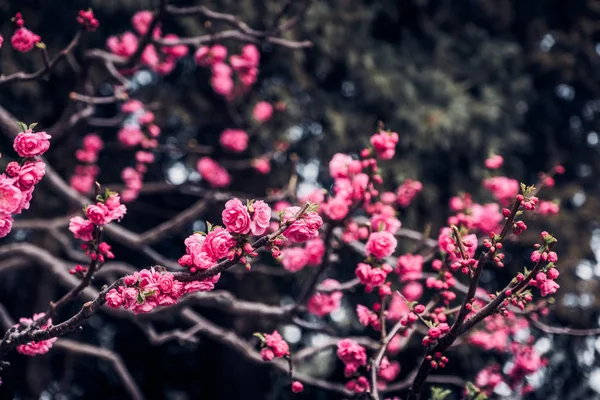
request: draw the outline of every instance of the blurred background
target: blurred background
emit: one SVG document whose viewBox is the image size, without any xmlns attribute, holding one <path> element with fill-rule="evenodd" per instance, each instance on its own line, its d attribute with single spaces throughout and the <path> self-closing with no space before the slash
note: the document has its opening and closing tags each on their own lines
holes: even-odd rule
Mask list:
<svg viewBox="0 0 600 400">
<path fill-rule="evenodd" d="M 209 71 L 195 66 L 192 52 L 179 61 L 173 73 L 163 78 L 145 69 L 135 73 L 133 95 L 151 106 L 162 129 L 161 146 L 184 147 L 190 143 L 217 145 L 220 132 L 229 127 L 247 128 L 246 121 L 256 101 L 284 102 L 288 108 L 271 122 L 255 129 L 251 147 L 253 157 L 274 149 L 277 141 L 290 142 L 290 150 L 299 155 L 300 192 L 319 186 L 330 189 L 327 162 L 334 152 L 356 152 L 366 144 L 380 121 L 401 135 L 395 158 L 385 164 L 384 176 L 391 189 L 409 178 L 422 181 L 425 189 L 400 217 L 404 227 L 422 231 L 430 224 L 434 233 L 446 223 L 449 197 L 468 190 L 480 202 L 493 200 L 479 185 L 486 173 L 482 162 L 493 152 L 505 158 L 503 174 L 529 184 L 536 183 L 538 173 L 562 162 L 567 172 L 541 197 L 561 200 L 561 214 L 530 223 L 531 237 L 525 235 L 504 275 L 485 274 L 484 286 L 491 290 L 503 285 L 511 272 L 522 268 L 521 261 L 543 228 L 558 237 L 561 290 L 557 294 L 552 325 L 591 329 L 599 325 L 600 241 L 599 153 L 600 145 L 600 0 L 331 0 L 314 2 L 302 22 L 285 37 L 313 41 L 314 47 L 301 51 L 262 45 L 259 81 L 244 102 L 230 106 L 211 91 Z M 268 367 L 249 364 L 235 352 L 200 336 L 198 344 L 151 345 L 134 324 L 99 314 L 89 321 L 90 328 L 72 336 L 117 351 L 148 398 L 189 399 L 292 399 L 283 376 Z M 12 353 L 11 368 L 2 373 L 1 398 L 50 399 L 123 398 L 127 396 L 108 362 L 52 351 L 44 357 L 29 358 Z M 0 33 L 8 40 L 14 30 L 9 18 L 21 11 L 28 27 L 41 36 L 51 55 L 63 49 L 77 29 L 74 20 L 78 10 L 92 7 L 101 25 L 97 32 L 86 37 L 85 48 L 104 48 L 107 37 L 131 29 L 130 18 L 135 12 L 155 6 L 149 1 L 4 0 L 0 2 Z M 533 378 L 531 399 L 600 399 L 600 338 L 551 335 L 536 331 L 537 347 L 549 360 L 548 367 Z M 39 122 L 42 129 L 53 125 L 61 116 L 73 87 L 72 72 L 61 64 L 46 81 L 14 84 L 0 88 L 0 104 L 24 122 Z M 63 292 L 46 272 L 34 266 L 0 275 L 0 300 L 14 318 L 30 315 Z M 72 157 L 84 133 L 97 132 L 106 140 L 111 157 L 100 157 L 102 184 L 120 183 L 120 171 L 132 158 L 115 146 L 118 127 L 98 127 L 81 124 L 54 142 L 47 159 L 68 180 L 75 167 Z M 182 192 L 142 195 L 131 207 L 122 225 L 139 233 L 188 207 L 198 198 Z M 268 302 L 291 301 L 298 290 L 294 278 L 248 274 L 224 276 L 220 283 L 241 297 Z M 145 181 L 201 184 L 194 168 L 197 155 L 165 150 L 151 167 Z M 256 29 L 268 29 L 280 8 L 279 0 L 210 0 L 202 3 L 213 9 L 233 13 Z M 237 171 L 231 189 L 258 197 L 286 182 L 294 165 L 284 154 L 276 160 L 268 181 L 250 169 Z M 202 314 L 249 337 L 256 329 L 280 329 L 293 346 L 314 343 L 316 334 L 291 326 L 276 326 L 264 321 L 232 317 L 210 310 Z M 42 183 L 25 218 L 65 215 L 65 203 Z M 0 72 L 32 71 L 42 66 L 42 59 L 12 51 L 7 41 L 0 51 Z M 346 297 L 343 310 L 329 318 L 339 332 L 361 332 L 353 310 L 360 297 Z M 183 238 L 205 224 L 201 220 L 164 240 L 154 248 L 174 260 L 184 252 Z M 457 356 L 448 369 L 471 379 L 483 364 L 477 351 Z M 196 36 L 207 30 L 200 20 L 168 20 L 162 30 L 184 36 Z M 314 361 L 310 373 L 343 379 L 333 351 Z M 1 242 L 24 241 L 37 243 L 59 254 L 63 251 L 56 242 L 34 232 L 19 230 Z M 351 278 L 356 260 L 350 252 L 342 257 L 330 275 L 341 281 Z M 139 255 L 113 242 L 117 258 L 142 268 L 150 264 Z M 103 74 L 95 70 L 96 96 L 112 95 L 112 88 Z M 94 118 L 111 118 L 118 114 L 116 104 L 99 107 Z M 411 369 L 419 349 L 400 358 L 404 377 Z M 295 398 L 332 399 L 334 395 L 310 389 Z M 206 220 L 220 221 L 219 203 L 207 213 Z M 10 141 L 0 135 L 0 152 L 10 153 Z M 198 2 L 171 0 L 171 4 L 184 7 Z M 240 42 L 225 42 L 232 52 L 241 48 Z"/>
</svg>

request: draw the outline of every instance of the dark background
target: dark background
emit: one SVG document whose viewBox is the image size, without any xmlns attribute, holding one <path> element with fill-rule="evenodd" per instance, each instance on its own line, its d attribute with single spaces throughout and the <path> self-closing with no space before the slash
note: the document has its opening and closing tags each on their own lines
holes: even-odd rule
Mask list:
<svg viewBox="0 0 600 400">
<path fill-rule="evenodd" d="M 254 157 L 272 149 L 275 140 L 291 140 L 292 150 L 301 156 L 299 171 L 306 184 L 314 184 L 313 167 L 318 166 L 317 182 L 328 188 L 327 161 L 337 151 L 356 151 L 364 146 L 380 120 L 401 135 L 395 159 L 386 164 L 385 176 L 391 189 L 407 178 L 420 179 L 426 188 L 401 218 L 404 226 L 421 231 L 430 222 L 436 233 L 448 215 L 448 198 L 460 191 L 471 191 L 481 203 L 492 198 L 478 187 L 485 174 L 482 161 L 493 151 L 505 156 L 504 174 L 530 184 L 535 182 L 538 172 L 563 162 L 568 172 L 543 197 L 561 199 L 561 214 L 548 220 L 530 223 L 522 251 L 533 243 L 542 227 L 558 237 L 561 275 L 553 324 L 585 328 L 598 326 L 599 229 L 598 172 L 599 120 L 600 0 L 422 0 L 384 1 L 332 0 L 316 2 L 289 38 L 314 41 L 314 48 L 295 51 L 263 45 L 259 81 L 254 90 L 231 110 L 210 89 L 208 71 L 196 67 L 190 54 L 179 62 L 175 71 L 165 78 L 151 75 L 150 84 L 141 84 L 133 96 L 153 104 L 163 133 L 161 141 L 183 145 L 193 138 L 203 144 L 216 144 L 222 128 L 245 127 L 251 104 L 261 100 L 286 102 L 288 111 L 257 130 L 249 149 Z M 118 351 L 148 398 L 199 399 L 283 399 L 292 397 L 282 375 L 265 366 L 250 364 L 229 349 L 200 337 L 199 345 L 150 345 L 134 324 L 99 315 L 90 320 L 89 327 L 71 337 Z M 32 71 L 42 65 L 36 54 L 18 54 L 10 49 L 11 16 L 22 11 L 27 26 L 41 36 L 52 55 L 64 47 L 76 30 L 76 11 L 92 6 L 102 26 L 95 34 L 87 35 L 85 47 L 103 47 L 107 36 L 129 30 L 132 13 L 153 6 L 148 1 L 16 1 L 0 0 L 0 32 L 6 40 L 0 52 L 0 72 L 7 74 L 20 70 Z M 2 374 L 1 398 L 122 398 L 126 395 L 108 363 L 52 350 L 47 356 L 32 358 L 11 354 L 12 367 Z M 551 337 L 534 331 L 535 336 L 550 338 L 549 367 L 540 375 L 531 398 L 586 399 L 599 396 L 588 383 L 599 371 L 597 338 Z M 58 120 L 74 87 L 71 73 L 63 64 L 44 82 L 16 84 L 0 88 L 0 104 L 21 119 L 47 128 Z M 0 300 L 14 317 L 30 315 L 62 292 L 40 268 L 33 267 L 0 275 Z M 195 197 L 173 194 L 143 196 L 130 207 L 123 224 L 138 233 L 191 205 Z M 288 299 L 299 290 L 293 280 L 250 275 L 241 280 L 225 275 L 219 284 L 245 298 L 275 302 L 279 294 Z M 95 128 L 83 124 L 54 141 L 48 159 L 66 179 L 74 172 L 73 154 L 83 134 L 96 131 L 109 143 L 115 143 L 116 128 Z M 206 1 L 212 9 L 236 14 L 255 28 L 268 28 L 281 4 L 277 1 Z M 286 181 L 291 162 L 281 159 L 268 183 L 253 171 L 237 172 L 231 189 L 259 196 Z M 24 218 L 65 215 L 64 203 L 41 183 Z M 182 165 L 192 171 L 197 155 L 163 153 L 144 180 L 160 181 Z M 205 310 L 202 314 L 249 337 L 254 330 L 276 328 L 267 322 L 238 319 Z M 131 161 L 131 155 L 114 149 L 113 155 L 101 157 L 102 183 L 119 182 L 119 171 Z M 472 379 L 485 360 L 483 352 L 457 356 L 449 369 Z M 163 31 L 192 37 L 205 31 L 199 20 L 168 20 Z M 174 259 L 183 253 L 183 241 L 191 228 L 163 241 L 155 248 Z M 23 240 L 35 242 L 61 254 L 56 244 L 32 232 L 17 232 L 2 241 Z M 148 266 L 139 256 L 114 242 L 116 256 L 141 268 Z M 349 254 L 332 275 L 341 280 L 350 277 L 352 260 Z M 101 72 L 94 71 L 98 96 L 112 93 Z M 403 375 L 412 369 L 414 355 L 400 355 Z M 336 396 L 309 389 L 300 398 L 324 399 Z M 100 107 L 96 117 L 115 116 L 115 106 Z M 497 281 L 508 276 L 488 276 L 484 283 L 492 290 Z M 321 362 L 318 369 L 335 370 L 332 357 Z M 1 136 L 2 155 L 10 155 L 10 142 Z M 219 222 L 219 204 L 205 218 Z M 348 321 L 339 325 L 340 332 L 352 331 Z M 238 42 L 227 43 L 231 52 L 242 47 Z M 508 266 L 508 272 L 522 268 L 516 261 Z M 194 5 L 193 1 L 174 1 L 172 5 Z M 354 309 L 349 300 L 345 305 L 350 316 Z M 311 339 L 305 331 L 302 342 Z"/>
</svg>

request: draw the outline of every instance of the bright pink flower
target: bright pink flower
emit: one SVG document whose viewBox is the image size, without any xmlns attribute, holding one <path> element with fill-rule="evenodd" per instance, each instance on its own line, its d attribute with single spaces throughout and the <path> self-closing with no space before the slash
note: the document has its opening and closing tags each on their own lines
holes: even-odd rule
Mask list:
<svg viewBox="0 0 600 400">
<path fill-rule="evenodd" d="M 501 213 L 500 206 L 496 203 L 489 203 L 484 205 L 474 204 L 470 207 L 471 215 L 472 227 L 486 233 L 493 231 L 497 231 L 504 218 Z"/>
<path fill-rule="evenodd" d="M 272 334 L 265 334 L 265 342 L 266 346 L 272 350 L 276 358 L 280 358 L 289 355 L 289 347 L 287 343 L 277 331 L 273 331 Z"/>
<path fill-rule="evenodd" d="M 553 280 L 557 279 L 559 275 L 559 271 L 558 270 L 554 268 L 549 268 L 547 272 L 547 276 L 548 278 Z"/>
<path fill-rule="evenodd" d="M 164 273 L 159 277 L 157 282 L 159 291 L 164 294 L 170 293 L 172 291 L 174 282 L 174 277 L 172 274 L 168 273 Z"/>
<path fill-rule="evenodd" d="M 308 259 L 306 253 L 304 249 L 299 247 L 291 247 L 283 250 L 281 261 L 284 268 L 291 272 L 296 272 L 302 269 L 307 265 Z"/>
<path fill-rule="evenodd" d="M 0 37 L 0 48 L 2 48 L 3 43 L 4 39 L 1 34 Z"/>
<path fill-rule="evenodd" d="M 14 185 L 16 179 L 6 177 L 6 175 L 0 175 L 0 214 L 10 214 L 15 212 L 19 207 L 23 199 L 23 194 L 21 190 Z"/>
<path fill-rule="evenodd" d="M 73 234 L 75 238 L 87 242 L 93 240 L 94 225 L 91 221 L 82 219 L 84 218 L 78 216 L 70 218 L 69 229 Z"/>
<path fill-rule="evenodd" d="M 322 205 L 322 210 L 331 220 L 335 221 L 339 221 L 344 219 L 348 213 L 349 209 L 348 202 L 347 200 L 338 196 L 334 196 L 336 197 L 330 198 L 328 202 Z"/>
<path fill-rule="evenodd" d="M 232 233 L 243 234 L 249 234 L 251 227 L 251 219 L 246 206 L 238 199 L 236 198 L 230 200 L 225 204 L 225 208 L 222 213 L 222 219 L 227 230 Z"/>
<path fill-rule="evenodd" d="M 15 161 L 12 161 L 7 164 L 6 170 L 6 174 L 11 177 L 17 177 L 19 174 L 21 167 L 19 163 Z"/>
<path fill-rule="evenodd" d="M 359 376 L 356 380 L 352 380 L 346 383 L 346 389 L 356 393 L 364 393 L 370 391 L 370 386 L 369 382 L 367 378 L 363 376 Z M 354 374 L 351 374 L 347 376 L 350 376 Z"/>
<path fill-rule="evenodd" d="M 143 110 L 143 103 L 138 100 L 134 99 L 130 99 L 125 103 L 121 106 L 121 111 L 125 112 L 126 113 L 135 113 L 135 112 Z"/>
<path fill-rule="evenodd" d="M 348 178 L 348 166 L 354 161 L 350 155 L 345 154 L 341 153 L 336 153 L 332 158 L 329 164 L 329 168 L 330 174 L 332 178 Z"/>
<path fill-rule="evenodd" d="M 11 215 L 10 214 L 6 214 L 0 213 L 0 238 L 5 237 L 9 234 L 12 228 L 12 226 L 13 220 Z"/>
<path fill-rule="evenodd" d="M 257 171 L 262 174 L 267 174 L 271 171 L 271 167 L 269 159 L 265 157 L 261 157 L 257 158 L 252 161 L 252 165 L 255 169 Z"/>
<path fill-rule="evenodd" d="M 399 374 L 401 370 L 400 364 L 396 361 L 390 362 L 385 356 L 380 365 L 378 376 L 385 381 L 390 382 L 394 381 Z"/>
<path fill-rule="evenodd" d="M 218 227 L 207 234 L 202 246 L 202 250 L 211 258 L 216 261 L 226 257 L 230 250 L 236 243 L 236 241 L 227 230 Z"/>
<path fill-rule="evenodd" d="M 321 239 L 317 238 L 312 240 L 307 241 L 305 245 L 305 250 L 307 257 L 307 264 L 310 265 L 317 266 L 322 263 L 322 259 L 325 252 L 325 245 Z"/>
<path fill-rule="evenodd" d="M 105 300 L 106 298 L 106 305 L 111 308 L 118 309 L 123 306 L 124 302 L 124 298 L 120 295 L 116 289 L 111 289 L 106 295 Z"/>
<path fill-rule="evenodd" d="M 273 113 L 273 107 L 269 102 L 261 101 L 255 105 L 254 109 L 252 114 L 254 119 L 258 122 L 264 122 L 268 121 L 271 117 Z"/>
<path fill-rule="evenodd" d="M 386 231 L 379 232 L 374 232 L 370 235 L 365 247 L 365 252 L 367 256 L 373 256 L 379 259 L 389 256 L 394 253 L 397 245 L 397 239 L 390 233 Z"/>
<path fill-rule="evenodd" d="M 302 216 L 288 227 L 288 229 L 282 234 L 289 240 L 294 243 L 301 243 L 317 238 L 319 234 L 318 231 L 321 227 L 323 223 L 322 219 L 316 212 L 305 212 Z M 300 207 L 289 207 L 284 210 L 282 223 L 292 218 L 300 209 Z"/>
<path fill-rule="evenodd" d="M 401 296 L 394 292 L 391 299 L 386 317 L 391 321 L 395 321 L 399 320 L 409 312 L 410 310 L 405 300 L 401 298 Z"/>
<path fill-rule="evenodd" d="M 518 194 L 519 190 L 519 181 L 502 176 L 494 177 L 488 178 L 483 181 L 483 186 L 487 189 L 504 205 L 508 204 L 512 199 L 512 198 Z"/>
<path fill-rule="evenodd" d="M 301 393 L 303 390 L 303 384 L 299 381 L 294 381 L 292 384 L 291 389 L 293 393 Z"/>
<path fill-rule="evenodd" d="M 341 306 L 341 300 L 344 294 L 340 291 L 334 291 L 329 293 L 317 292 L 311 297 L 307 305 L 307 308 L 309 312 L 320 317 L 327 315 L 336 310 Z M 336 289 L 339 285 L 339 281 L 332 279 L 326 279 L 321 283 L 320 287 L 327 289 Z"/>
<path fill-rule="evenodd" d="M 366 365 L 367 359 L 366 349 L 360 345 L 353 339 L 341 339 L 337 345 L 337 356 L 345 365 L 345 376 L 351 376 L 356 371 L 358 367 Z M 351 374 L 347 373 L 351 372 Z"/>
<path fill-rule="evenodd" d="M 153 12 L 146 10 L 140 11 L 134 14 L 131 21 L 134 28 L 140 35 L 145 35 L 148 31 L 153 19 Z"/>
<path fill-rule="evenodd" d="M 356 308 L 356 311 L 360 324 L 366 327 L 370 324 L 372 312 L 371 311 L 368 307 L 359 304 Z"/>
<path fill-rule="evenodd" d="M 187 46 L 183 44 L 178 44 L 180 45 L 168 46 L 166 45 L 161 48 L 161 51 L 165 54 L 171 56 L 176 59 L 178 59 L 187 55 L 189 50 Z M 163 39 L 167 42 L 172 41 L 172 43 L 176 43 L 179 39 L 178 35 L 172 34 L 166 34 Z"/>
<path fill-rule="evenodd" d="M 485 164 L 486 168 L 491 169 L 496 169 L 500 168 L 503 164 L 503 157 L 499 155 L 492 155 L 487 159 L 485 160 Z"/>
<path fill-rule="evenodd" d="M 229 185 L 231 179 L 227 171 L 216 162 L 208 157 L 203 157 L 198 161 L 197 166 L 197 171 L 201 174 L 202 178 L 206 180 L 212 187 L 218 188 L 225 187 Z"/>
<path fill-rule="evenodd" d="M 538 281 L 538 287 L 540 290 L 541 295 L 544 297 L 555 294 L 556 292 L 560 287 L 554 280 L 550 279 L 546 279 L 545 281 L 541 282 Z"/>
<path fill-rule="evenodd" d="M 83 142 L 83 146 L 86 150 L 97 153 L 98 152 L 103 149 L 104 144 L 102 139 L 98 135 L 94 134 L 89 134 L 84 137 Z"/>
<path fill-rule="evenodd" d="M 106 44 L 110 51 L 116 55 L 124 57 L 129 57 L 133 55 L 136 51 L 138 46 L 138 39 L 136 35 L 131 32 L 124 32 L 120 37 L 114 36 L 109 37 Z"/>
<path fill-rule="evenodd" d="M 118 131 L 118 140 L 124 147 L 128 148 L 132 148 L 140 144 L 143 139 L 144 139 L 144 135 L 142 131 L 138 126 L 134 125 L 125 125 Z"/>
<path fill-rule="evenodd" d="M 274 353 L 270 348 L 266 347 L 265 346 L 261 351 L 260 353 L 263 360 L 264 361 L 268 362 L 274 359 L 275 357 Z"/>
<path fill-rule="evenodd" d="M 222 133 L 220 137 L 220 143 L 223 148 L 229 151 L 238 153 L 246 150 L 248 145 L 248 135 L 245 131 L 237 129 L 225 129 Z"/>
<path fill-rule="evenodd" d="M 22 190 L 27 190 L 31 188 L 41 180 L 45 174 L 45 170 L 46 164 L 40 161 L 34 161 L 30 162 L 26 162 L 19 171 L 19 175 L 15 184 L 19 188 Z"/>
<path fill-rule="evenodd" d="M 145 47 L 140 59 L 141 63 L 150 67 L 151 67 L 154 71 L 160 62 L 159 55 L 154 45 L 149 44 Z"/>
<path fill-rule="evenodd" d="M 387 205 L 391 205 L 396 202 L 397 198 L 396 194 L 392 192 L 385 192 L 380 195 L 381 202 Z"/>
<path fill-rule="evenodd" d="M 370 138 L 370 142 L 378 156 L 382 159 L 387 160 L 392 159 L 395 153 L 395 148 L 398 142 L 399 138 L 397 133 L 395 132 L 380 131 L 379 133 L 375 134 Z"/>
<path fill-rule="evenodd" d="M 363 263 L 359 263 L 356 269 L 355 270 L 355 274 L 359 280 L 361 284 L 366 285 L 370 284 L 371 279 L 372 267 L 368 264 Z"/>
<path fill-rule="evenodd" d="M 536 210 L 539 214 L 544 215 L 555 215 L 559 213 L 560 209 L 560 208 L 559 204 L 549 201 L 540 201 L 538 205 Z"/>
<path fill-rule="evenodd" d="M 270 224 L 271 216 L 271 209 L 268 204 L 261 200 L 257 200 L 252 204 L 253 212 L 252 216 L 251 229 L 252 234 L 256 236 L 262 235 L 268 228 Z"/>
<path fill-rule="evenodd" d="M 227 56 L 227 50 L 224 46 L 216 44 L 209 49 L 208 46 L 202 46 L 198 48 L 194 55 L 195 60 L 198 65 L 205 66 L 212 65 L 223 62 Z"/>
<path fill-rule="evenodd" d="M 13 143 L 14 150 L 18 153 L 20 157 L 35 157 L 44 154 L 49 149 L 50 145 L 49 139 L 52 137 L 45 132 L 34 132 L 30 129 L 26 131 L 18 134 Z"/>
<path fill-rule="evenodd" d="M 98 203 L 95 205 L 88 206 L 86 210 L 86 215 L 91 222 L 97 225 L 103 225 L 107 223 L 110 214 L 110 210 L 102 203 Z"/>
<path fill-rule="evenodd" d="M 33 49 L 36 43 L 40 42 L 41 38 L 28 29 L 24 27 L 19 27 L 14 33 L 11 39 L 11 43 L 14 49 L 18 51 L 23 53 L 28 52 Z"/>
<path fill-rule="evenodd" d="M 211 79 L 211 84 L 215 92 L 223 96 L 228 96 L 232 93 L 234 86 L 234 81 L 230 76 L 226 75 L 213 75 Z"/>
</svg>

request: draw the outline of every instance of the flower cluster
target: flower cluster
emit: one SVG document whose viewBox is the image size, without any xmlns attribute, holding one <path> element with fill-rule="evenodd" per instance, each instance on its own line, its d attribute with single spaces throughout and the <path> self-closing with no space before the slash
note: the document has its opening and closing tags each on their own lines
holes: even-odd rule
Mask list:
<svg viewBox="0 0 600 400">
<path fill-rule="evenodd" d="M 416 195 L 422 190 L 423 186 L 421 182 L 410 179 L 406 179 L 402 185 L 398 187 L 396 194 L 398 204 L 403 207 L 408 207 Z"/>
<path fill-rule="evenodd" d="M 249 139 L 248 135 L 245 131 L 238 129 L 225 129 L 221 134 L 220 139 L 220 143 L 223 148 L 228 151 L 235 153 L 239 153 L 244 152 L 247 148 Z"/>
<path fill-rule="evenodd" d="M 75 167 L 74 175 L 70 178 L 70 186 L 80 193 L 85 194 L 91 193 L 94 189 L 94 183 L 99 172 L 99 168 L 96 164 L 100 151 L 104 148 L 104 143 L 100 136 L 93 134 L 88 134 L 83 138 L 82 147 L 75 152 L 76 159 L 81 163 Z"/>
<path fill-rule="evenodd" d="M 334 290 L 329 293 L 317 292 L 309 299 L 307 306 L 308 311 L 316 316 L 323 317 L 340 308 L 343 295 L 343 292 L 335 290 L 339 287 L 339 281 L 332 279 L 327 279 L 320 283 L 321 289 Z"/>
<path fill-rule="evenodd" d="M 82 27 L 88 31 L 93 32 L 99 27 L 99 21 L 95 17 L 92 9 L 85 10 L 80 10 L 77 17 L 77 21 Z"/>
<path fill-rule="evenodd" d="M 29 342 L 25 344 L 17 346 L 17 351 L 23 355 L 32 356 L 47 354 L 52 347 L 54 342 L 56 342 L 57 337 L 52 338 L 35 342 L 36 341 Z M 44 317 L 46 315 L 43 313 L 33 314 L 33 318 L 20 318 L 19 322 L 16 326 L 22 325 L 20 326 L 28 327 L 36 321 Z M 40 327 L 41 330 L 46 330 L 52 326 L 52 319 L 48 318 L 45 324 Z"/>
<path fill-rule="evenodd" d="M 157 25 L 152 33 L 152 38 L 157 41 L 162 38 L 165 44 L 158 46 L 151 43 L 144 48 L 141 55 L 141 63 L 162 76 L 168 75 L 175 68 L 177 60 L 188 54 L 188 48 L 186 45 L 178 44 L 178 36 L 174 34 L 167 34 L 162 37 L 161 27 Z M 119 36 L 112 36 L 108 38 L 106 45 L 113 54 L 124 57 L 131 57 L 138 49 L 140 41 L 138 37 L 135 33 L 128 31 Z M 132 21 L 132 25 L 139 35 L 142 36 L 147 34 L 154 17 L 151 11 L 140 11 L 133 16 Z M 122 71 L 126 73 L 130 71 Z"/>
<path fill-rule="evenodd" d="M 276 330 L 271 333 L 258 336 L 262 339 L 262 345 L 263 347 L 260 352 L 261 356 L 264 361 L 270 361 L 276 358 L 288 357 L 290 353 L 288 344 Z"/>
<path fill-rule="evenodd" d="M 79 216 L 71 217 L 69 225 L 69 229 L 73 234 L 75 238 L 86 242 L 90 242 L 94 240 L 94 232 L 96 228 L 110 223 L 113 221 L 121 221 L 127 210 L 125 205 L 121 204 L 120 197 L 117 193 L 112 192 L 107 189 L 103 195 L 99 195 L 97 203 L 86 207 L 84 210 L 85 218 Z"/>
<path fill-rule="evenodd" d="M 258 67 L 260 59 L 260 54 L 256 46 L 249 44 L 243 47 L 240 55 L 230 55 L 228 65 L 225 61 L 228 53 L 227 48 L 221 45 L 203 46 L 197 49 L 194 56 L 197 64 L 201 66 L 207 66 L 211 67 L 212 74 L 211 83 L 214 91 L 219 94 L 229 99 L 231 99 L 237 96 L 232 72 L 236 73 L 237 80 L 242 84 L 237 92 L 242 93 L 255 83 L 258 75 Z"/>
<path fill-rule="evenodd" d="M 395 149 L 397 144 L 399 140 L 399 136 L 396 132 L 386 131 L 381 130 L 380 132 L 375 134 L 370 138 L 370 142 L 375 152 L 379 158 L 385 160 L 389 160 L 393 158 L 395 154 Z"/>
<path fill-rule="evenodd" d="M 106 302 L 107 306 L 117 309 L 122 308 L 130 310 L 136 314 L 147 313 L 160 306 L 169 306 L 177 303 L 178 299 L 185 294 L 201 291 L 209 291 L 213 289 L 215 284 L 220 277 L 220 274 L 202 280 L 187 282 L 182 282 L 175 279 L 173 274 L 163 271 L 161 266 L 156 268 L 146 269 L 134 273 L 123 278 L 123 285 L 109 290 L 106 295 Z"/>
<path fill-rule="evenodd" d="M 217 188 L 221 188 L 229 186 L 231 178 L 228 172 L 214 160 L 208 157 L 201 157 L 197 163 L 196 167 L 202 178 L 206 180 L 212 187 Z"/>
<path fill-rule="evenodd" d="M 50 136 L 45 132 L 33 132 L 34 124 L 27 128 L 24 124 L 18 123 L 24 131 L 17 135 L 13 143 L 13 148 L 22 159 L 19 163 L 15 161 L 8 163 L 5 174 L 0 174 L 0 237 L 6 237 L 12 228 L 13 215 L 18 215 L 24 210 L 29 209 L 31 199 L 36 184 L 40 182 L 45 174 L 46 165 L 37 158 L 48 150 L 50 145 Z"/>
<path fill-rule="evenodd" d="M 367 354 L 365 348 L 352 339 L 342 339 L 337 344 L 337 356 L 345 364 L 344 374 L 347 378 L 355 375 L 360 367 L 366 366 L 367 362 Z"/>
<path fill-rule="evenodd" d="M 24 27 L 24 20 L 21 13 L 17 13 L 13 19 L 17 28 L 13 34 L 11 38 L 11 43 L 13 48 L 18 51 L 23 53 L 28 52 L 32 50 L 36 44 L 41 42 L 41 38 L 37 35 L 28 29 Z"/>
<path fill-rule="evenodd" d="M 124 202 L 130 202 L 136 199 L 143 185 L 143 177 L 147 170 L 147 165 L 154 162 L 154 154 L 150 151 L 158 146 L 158 142 L 157 138 L 161 135 L 161 129 L 154 123 L 155 115 L 150 111 L 145 110 L 143 104 L 137 100 L 130 100 L 121 106 L 121 110 L 125 113 L 131 116 L 130 120 L 135 123 L 128 123 L 121 128 L 118 133 L 118 139 L 123 147 L 132 149 L 138 147 L 142 148 L 135 153 L 135 159 L 136 163 L 135 168 L 131 167 L 127 167 L 123 169 L 121 176 L 127 188 L 122 194 Z"/>
</svg>

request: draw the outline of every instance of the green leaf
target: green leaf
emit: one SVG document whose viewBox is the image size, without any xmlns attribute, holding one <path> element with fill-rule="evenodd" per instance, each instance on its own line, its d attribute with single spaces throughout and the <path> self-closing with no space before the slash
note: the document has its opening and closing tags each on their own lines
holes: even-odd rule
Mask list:
<svg viewBox="0 0 600 400">
<path fill-rule="evenodd" d="M 252 335 L 260 339 L 262 341 L 260 342 L 265 342 L 266 339 L 265 338 L 263 334 L 258 332 L 256 332 Z"/>
<path fill-rule="evenodd" d="M 137 303 L 139 304 L 143 304 L 145 300 L 145 298 L 144 294 L 140 291 L 138 291 L 137 299 Z"/>
<path fill-rule="evenodd" d="M 208 221 L 206 221 L 207 227 L 207 232 L 209 233 L 213 230 L 214 226 Z"/>
<path fill-rule="evenodd" d="M 525 184 L 524 183 L 520 183 L 520 189 L 522 194 L 525 195 L 526 195 L 527 191 L 526 193 L 527 188 Z"/>
<path fill-rule="evenodd" d="M 194 231 L 194 234 L 198 234 L 200 235 L 205 236 L 208 234 L 202 231 Z"/>
<path fill-rule="evenodd" d="M 38 124 L 39 123 L 35 122 L 31 124 L 30 124 L 28 128 L 29 129 L 33 130 Z"/>
<path fill-rule="evenodd" d="M 28 130 L 28 128 L 26 124 L 20 121 L 17 121 L 16 124 L 18 125 L 22 132 L 24 132 Z"/>
<path fill-rule="evenodd" d="M 445 400 L 452 392 L 453 391 L 447 389 L 445 390 L 442 388 L 436 387 L 432 387 L 431 390 L 431 399 L 434 400 Z"/>
</svg>

